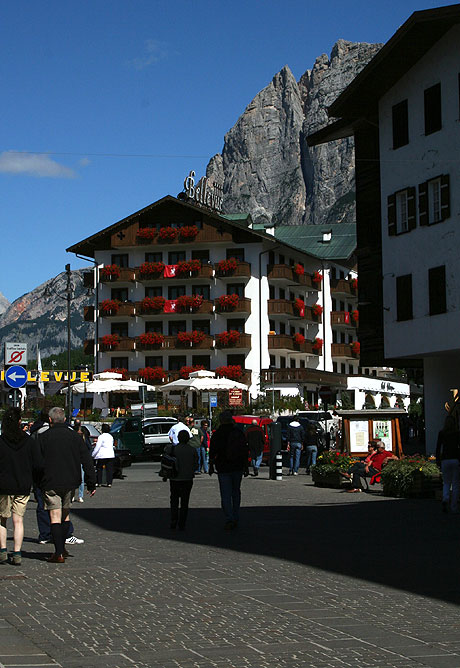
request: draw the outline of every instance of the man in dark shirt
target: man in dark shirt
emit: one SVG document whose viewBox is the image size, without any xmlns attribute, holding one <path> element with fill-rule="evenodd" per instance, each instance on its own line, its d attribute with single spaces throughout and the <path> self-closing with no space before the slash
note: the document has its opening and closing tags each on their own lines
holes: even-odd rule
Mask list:
<svg viewBox="0 0 460 668">
<path fill-rule="evenodd" d="M 250 427 L 246 431 L 246 438 L 248 443 L 251 461 L 253 468 L 254 476 L 258 476 L 260 466 L 262 461 L 265 442 L 265 436 L 264 431 L 258 424 L 257 419 L 253 419 Z"/>
</svg>

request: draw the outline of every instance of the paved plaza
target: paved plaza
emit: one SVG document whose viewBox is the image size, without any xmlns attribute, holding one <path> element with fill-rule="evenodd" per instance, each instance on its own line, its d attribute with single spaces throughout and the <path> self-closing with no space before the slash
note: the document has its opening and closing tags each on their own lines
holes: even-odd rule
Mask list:
<svg viewBox="0 0 460 668">
<path fill-rule="evenodd" d="M 347 494 L 341 491 L 315 488 L 306 475 L 269 482 L 266 468 L 259 477 L 244 479 L 242 519 L 237 531 L 225 532 L 216 476 L 199 475 L 193 487 L 189 522 L 185 532 L 169 530 L 169 485 L 159 480 L 156 463 L 139 463 L 125 470 L 127 477 L 73 508 L 76 535 L 85 539 L 85 545 L 68 547 L 72 555 L 63 566 L 44 562 L 51 546 L 36 544 L 35 503 L 28 504 L 22 567 L 0 567 L 0 666 L 61 666 L 65 668 L 112 668 L 145 667 L 218 668 L 326 667 L 460 668 L 460 539 L 460 516 L 441 515 L 439 502 L 428 500 L 396 500 L 376 494 Z"/>
</svg>

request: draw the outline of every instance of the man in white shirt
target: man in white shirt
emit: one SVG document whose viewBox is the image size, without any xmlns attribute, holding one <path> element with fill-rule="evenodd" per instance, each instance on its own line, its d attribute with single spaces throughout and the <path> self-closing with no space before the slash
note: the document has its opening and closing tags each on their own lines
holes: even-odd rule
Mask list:
<svg viewBox="0 0 460 668">
<path fill-rule="evenodd" d="M 189 428 L 183 423 L 181 419 L 176 424 L 172 426 L 168 433 L 168 437 L 173 445 L 178 445 L 179 441 L 178 440 L 178 433 L 183 430 L 188 432 L 190 438 L 193 436 Z"/>
</svg>

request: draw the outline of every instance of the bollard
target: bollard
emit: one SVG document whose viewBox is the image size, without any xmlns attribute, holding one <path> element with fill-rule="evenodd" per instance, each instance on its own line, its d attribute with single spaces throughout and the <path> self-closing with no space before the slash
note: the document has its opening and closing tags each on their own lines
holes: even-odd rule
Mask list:
<svg viewBox="0 0 460 668">
<path fill-rule="evenodd" d="M 282 454 L 279 450 L 276 454 L 276 478 L 277 482 L 282 480 L 282 467 L 283 469 Z"/>
</svg>

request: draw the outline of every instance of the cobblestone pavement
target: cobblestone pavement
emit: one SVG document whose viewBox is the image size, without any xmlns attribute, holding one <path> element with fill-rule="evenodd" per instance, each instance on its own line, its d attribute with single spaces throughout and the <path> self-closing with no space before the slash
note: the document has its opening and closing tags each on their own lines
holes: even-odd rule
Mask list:
<svg viewBox="0 0 460 668">
<path fill-rule="evenodd" d="M 35 503 L 29 503 L 26 515 L 26 537 L 21 568 L 5 565 L 0 568 L 0 666 L 58 666 L 69 668 L 179 667 L 183 668 L 362 667 L 383 668 L 460 667 L 460 587 L 459 546 L 460 516 L 442 516 L 438 502 L 426 500 L 395 500 L 376 494 L 349 495 L 340 491 L 314 488 L 306 475 L 269 482 L 266 473 L 243 481 L 243 507 L 240 525 L 236 531 L 224 532 L 216 477 L 201 475 L 195 480 L 186 532 L 169 530 L 169 486 L 157 478 L 157 464 L 136 464 L 111 489 L 99 488 L 95 497 L 73 509 L 76 535 L 85 539 L 85 545 L 69 547 L 72 555 L 63 566 L 44 562 L 51 546 L 36 544 Z"/>
</svg>

